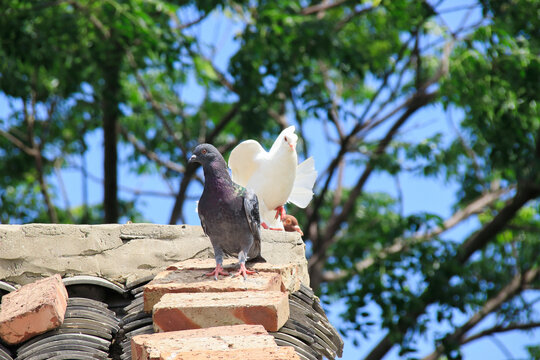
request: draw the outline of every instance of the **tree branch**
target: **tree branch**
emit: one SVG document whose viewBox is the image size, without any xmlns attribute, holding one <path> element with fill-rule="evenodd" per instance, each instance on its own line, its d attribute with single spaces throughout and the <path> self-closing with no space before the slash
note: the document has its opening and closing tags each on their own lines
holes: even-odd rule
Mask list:
<svg viewBox="0 0 540 360">
<path fill-rule="evenodd" d="M 375 9 L 376 8 L 372 6 L 368 6 L 354 11 L 353 12 L 342 19 L 337 23 L 335 28 L 337 32 L 338 31 L 342 29 L 342 28 L 356 17 L 368 12 L 369 12 Z"/>
<path fill-rule="evenodd" d="M 106 40 L 110 39 L 111 35 L 110 31 L 106 27 L 88 8 L 82 5 L 78 2 L 73 0 L 66 1 L 76 9 L 81 11 L 85 13 L 90 21 L 99 31 L 102 35 L 105 40 Z"/>
<path fill-rule="evenodd" d="M 186 48 L 186 49 L 190 55 L 190 56 L 195 57 L 197 56 L 206 61 L 209 63 L 213 70 L 216 74 L 221 85 L 228 89 L 230 91 L 235 93 L 239 93 L 238 92 L 234 87 L 234 86 L 218 68 L 216 68 L 215 64 L 209 59 L 203 55 L 199 53 L 197 53 L 190 48 Z"/>
<path fill-rule="evenodd" d="M 513 199 L 494 217 L 492 221 L 487 224 L 479 231 L 465 241 L 460 247 L 457 256 L 457 261 L 461 263 L 465 263 L 473 253 L 482 248 L 499 232 L 501 231 L 516 214 L 527 202 L 540 196 L 540 189 L 536 187 L 531 187 L 527 185 L 518 185 L 517 193 Z"/>
<path fill-rule="evenodd" d="M 424 358 L 423 360 L 436 360 L 445 351 L 445 347 L 444 343 L 453 344 L 458 343 L 463 345 L 464 335 L 488 315 L 500 307 L 504 303 L 516 295 L 520 291 L 522 290 L 524 285 L 530 283 L 539 275 L 540 269 L 538 268 L 533 268 L 521 273 L 517 274 L 505 287 L 501 289 L 497 295 L 487 301 L 481 309 L 476 313 L 464 324 L 444 339 L 442 344 L 438 346 L 434 352 Z"/>
<path fill-rule="evenodd" d="M 178 192 L 176 196 L 175 203 L 169 220 L 169 224 L 176 224 L 182 212 L 184 202 L 187 196 L 187 189 L 191 180 L 195 175 L 198 168 L 198 164 L 188 164 L 185 169 L 184 174 L 180 183 Z M 206 135 L 204 142 L 212 143 L 215 139 L 225 127 L 229 123 L 234 119 L 240 108 L 240 103 L 236 103 L 221 119 L 213 130 L 213 131 Z"/>
<path fill-rule="evenodd" d="M 129 133 L 126 127 L 120 126 L 120 132 L 126 140 L 130 142 L 136 149 L 144 155 L 150 160 L 155 162 L 160 165 L 168 169 L 182 174 L 185 170 L 183 166 L 174 162 L 160 158 L 158 154 L 148 149 L 144 144 L 137 140 L 137 139 L 133 134 Z"/>
<path fill-rule="evenodd" d="M 443 222 L 442 226 L 437 226 L 427 233 L 417 233 L 407 239 L 398 238 L 393 244 L 383 249 L 373 256 L 367 258 L 355 264 L 355 268 L 357 272 L 361 272 L 374 264 L 379 259 L 383 259 L 390 255 L 406 251 L 411 245 L 434 237 L 454 227 L 471 216 L 479 213 L 486 207 L 498 200 L 502 196 L 508 193 L 515 188 L 513 187 L 502 189 L 498 189 L 492 192 L 486 193 L 482 195 L 464 208 L 457 211 L 449 218 Z M 334 281 L 342 279 L 347 275 L 346 271 L 341 271 L 337 272 L 328 272 L 323 275 L 323 281 Z"/>
<path fill-rule="evenodd" d="M 301 12 L 302 15 L 310 15 L 326 11 L 335 7 L 342 5 L 348 1 L 350 0 L 337 0 L 333 2 L 328 2 L 324 1 L 319 4 L 310 6 L 302 9 Z"/>
<path fill-rule="evenodd" d="M 152 109 L 156 115 L 160 120 L 163 126 L 171 137 L 176 145 L 184 152 L 186 152 L 184 145 L 176 135 L 175 131 L 171 126 L 163 113 L 161 108 L 157 101 L 154 98 L 144 80 L 137 70 L 138 68 L 134 57 L 132 52 L 128 49 L 126 49 L 126 57 L 134 73 L 136 79 L 143 92 L 145 99 L 149 102 Z M 177 115 L 184 115 L 177 112 L 173 112 Z"/>
<path fill-rule="evenodd" d="M 34 157 L 36 156 L 36 150 L 27 146 L 20 140 L 16 137 L 8 132 L 5 131 L 0 129 L 0 134 L 13 144 L 24 152 L 28 155 Z"/>
<path fill-rule="evenodd" d="M 314 252 L 308 263 L 310 269 L 311 285 L 314 288 L 318 288 L 322 280 L 322 268 L 326 260 L 329 247 L 336 241 L 338 231 L 349 215 L 357 199 L 361 194 L 365 184 L 375 168 L 375 161 L 385 150 L 401 126 L 419 109 L 433 100 L 438 94 L 436 91 L 431 93 L 416 93 L 408 102 L 409 106 L 406 110 L 396 121 L 386 134 L 380 141 L 373 155 L 368 162 L 364 170 L 353 189 L 351 191 L 347 200 L 339 213 L 329 219 L 326 228 L 322 237 L 314 246 Z"/>
<path fill-rule="evenodd" d="M 43 157 L 41 151 L 41 144 L 36 141 L 34 131 L 36 111 L 36 94 L 34 86 L 35 84 L 31 84 L 33 85 L 31 93 L 31 101 L 32 113 L 29 115 L 25 100 L 23 103 L 23 109 L 25 120 L 27 124 L 27 133 L 30 146 L 33 151 L 40 190 L 46 205 L 48 216 L 51 223 L 58 223 L 58 218 L 54 204 L 53 204 L 48 191 L 48 185 L 45 179 Z M 32 81 L 34 83 L 35 79 L 35 74 Z"/>
<path fill-rule="evenodd" d="M 371 121 L 364 122 L 365 117 L 367 116 L 372 106 L 375 104 L 376 100 L 383 91 L 387 84 L 390 76 L 396 67 L 395 62 L 389 70 L 385 73 L 377 90 L 367 104 L 353 129 L 349 133 L 349 134 L 341 139 L 340 148 L 336 156 L 328 166 L 325 172 L 327 174 L 325 182 L 318 195 L 314 197 L 313 204 L 306 209 L 306 213 L 308 218 L 307 226 L 307 230 L 304 237 L 311 240 L 314 244 L 319 237 L 319 227 L 318 223 L 319 217 L 319 210 L 328 191 L 330 183 L 334 175 L 339 164 L 348 152 L 351 145 L 356 139 L 357 134 L 365 128 Z M 399 50 L 396 63 L 401 59 L 404 54 L 410 40 L 404 42 Z"/>
<path fill-rule="evenodd" d="M 517 330 L 524 330 L 522 331 L 530 330 L 535 328 L 540 327 L 540 322 L 530 322 L 532 323 L 516 324 L 511 324 L 506 326 L 498 325 L 484 330 L 463 339 L 460 343 L 463 345 L 468 343 L 493 334 Z M 523 286 L 523 290 L 527 288 L 527 286 Z"/>
<path fill-rule="evenodd" d="M 492 240 L 496 234 L 506 226 L 506 225 L 527 202 L 540 196 L 540 189 L 534 186 L 520 185 L 516 194 L 496 216 L 480 230 L 459 246 L 457 254 L 454 259 L 447 262 L 438 270 L 435 276 L 442 272 L 448 272 L 447 266 L 453 266 L 466 263 L 472 254 L 486 246 L 488 242 Z M 416 312 L 409 313 L 407 324 L 404 321 L 399 327 L 400 334 L 404 334 L 408 329 L 410 324 L 414 324 L 417 318 L 424 312 L 428 305 L 437 300 L 432 293 L 431 289 L 434 285 L 430 283 L 428 287 L 420 297 L 418 301 L 420 305 Z M 395 334 L 388 333 L 371 351 L 365 358 L 365 360 L 379 360 L 387 354 L 394 345 L 393 339 Z"/>
<path fill-rule="evenodd" d="M 126 186 L 119 186 L 119 191 L 124 191 L 136 195 L 150 196 L 157 197 L 164 197 L 169 198 L 175 196 L 174 192 L 169 192 L 149 190 L 142 190 L 138 188 L 134 188 Z M 81 165 L 72 163 L 67 167 L 79 170 L 82 172 L 84 178 L 90 179 L 94 182 L 101 184 L 105 183 L 103 179 L 87 171 L 85 164 Z M 88 206 L 86 200 L 84 206 Z M 86 194 L 83 198 L 87 198 Z"/>
<path fill-rule="evenodd" d="M 448 72 L 450 54 L 453 44 L 452 40 L 445 45 L 442 58 L 438 69 L 432 77 L 428 79 L 418 87 L 416 92 L 379 121 L 384 121 L 393 116 L 403 109 L 405 109 L 404 113 L 399 117 L 379 144 L 373 155 L 368 162 L 356 185 L 351 191 L 348 199 L 345 203 L 340 213 L 332 217 L 328 220 L 324 234 L 316 239 L 312 239 L 314 251 L 313 255 L 308 261 L 312 287 L 317 289 L 322 280 L 322 270 L 327 257 L 327 252 L 329 248 L 336 240 L 337 233 L 344 222 L 346 221 L 348 214 L 352 209 L 358 197 L 362 192 L 364 186 L 374 169 L 375 161 L 384 151 L 399 129 L 415 111 L 428 104 L 438 96 L 438 90 L 435 90 L 430 93 L 427 92 L 428 88 L 439 81 L 441 77 L 445 76 Z M 337 157 L 333 161 L 330 165 L 336 167 L 338 162 L 345 154 L 347 149 L 344 147 L 343 142 Z M 332 173 L 328 175 L 323 191 L 327 191 Z M 318 209 L 322 202 L 322 195 L 316 199 L 315 208 Z M 308 224 L 315 220 L 316 215 L 311 213 Z M 363 126 L 358 123 L 353 130 L 360 130 Z M 351 140 L 348 137 L 343 140 Z"/>
<path fill-rule="evenodd" d="M 72 214 L 71 211 L 71 207 L 68 194 L 66 188 L 65 183 L 64 183 L 61 171 L 61 165 L 62 159 L 56 159 L 54 162 L 54 171 L 57 178 L 58 186 L 60 187 L 60 191 L 64 200 L 64 205 L 66 213 L 69 219 L 72 223 L 74 223 L 74 219 Z"/>
</svg>

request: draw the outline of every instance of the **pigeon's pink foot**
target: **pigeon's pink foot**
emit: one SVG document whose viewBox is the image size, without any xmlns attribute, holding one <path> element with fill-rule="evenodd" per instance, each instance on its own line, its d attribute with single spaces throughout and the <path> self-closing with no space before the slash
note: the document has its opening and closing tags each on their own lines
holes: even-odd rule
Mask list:
<svg viewBox="0 0 540 360">
<path fill-rule="evenodd" d="M 211 272 L 210 273 L 206 273 L 205 276 L 214 276 L 215 280 L 219 279 L 218 278 L 218 275 L 228 276 L 229 274 L 230 273 L 226 272 L 220 264 L 217 264 L 215 269 Z"/>
<path fill-rule="evenodd" d="M 275 219 L 277 219 L 279 218 L 282 222 L 285 217 L 286 213 L 284 207 L 282 206 L 277 206 L 279 207 L 275 208 L 276 212 Z"/>
<path fill-rule="evenodd" d="M 241 263 L 243 264 L 240 264 L 240 268 L 238 272 L 232 277 L 235 277 L 241 275 L 243 276 L 244 280 L 246 279 L 247 275 L 251 275 L 257 273 L 256 271 L 246 269 L 245 264 Z"/>
</svg>

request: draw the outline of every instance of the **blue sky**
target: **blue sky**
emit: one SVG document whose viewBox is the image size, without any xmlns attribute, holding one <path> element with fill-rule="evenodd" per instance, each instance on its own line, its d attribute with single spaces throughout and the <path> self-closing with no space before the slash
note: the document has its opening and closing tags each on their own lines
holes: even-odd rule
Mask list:
<svg viewBox="0 0 540 360">
<path fill-rule="evenodd" d="M 403 212 L 407 214 L 423 211 L 436 213 L 445 219 L 452 214 L 451 210 L 458 187 L 458 183 L 445 183 L 439 179 L 426 179 L 406 174 L 400 177 L 400 184 L 403 190 Z M 119 179 L 121 188 L 120 197 L 128 199 L 138 196 L 139 206 L 148 221 L 160 224 L 167 224 L 173 205 L 173 198 L 140 195 L 136 196 L 130 191 L 121 190 L 126 187 L 132 189 L 171 192 L 158 175 L 135 175 L 130 173 L 125 161 L 129 151 L 127 147 L 121 145 L 119 150 L 120 158 Z M 195 35 L 207 42 L 221 44 L 214 55 L 214 61 L 220 69 L 226 70 L 228 60 L 239 46 L 232 38 L 240 28 L 234 20 L 223 16 L 214 15 L 193 29 Z M 454 136 L 440 107 L 433 106 L 418 112 L 414 121 L 419 126 L 411 130 L 409 137 L 415 138 L 419 141 L 437 132 L 443 133 L 446 141 L 450 141 Z M 464 359 L 488 358 L 492 360 L 508 359 L 508 354 L 487 337 L 464 347 Z M 99 130 L 88 136 L 90 149 L 86 157 L 89 172 L 99 179 L 103 179 L 103 164 L 102 134 Z M 497 339 L 505 343 L 514 358 L 525 358 L 524 345 L 539 339 L 538 331 L 532 335 L 520 332 L 497 335 Z M 79 170 L 66 169 L 61 172 L 64 184 L 75 184 L 67 187 L 69 202 L 73 207 L 82 204 L 81 186 L 82 178 Z M 343 359 L 360 359 L 385 335 L 379 331 L 375 331 L 369 339 L 361 340 L 359 348 L 355 348 L 350 340 L 345 339 L 345 350 Z M 366 191 L 383 191 L 392 194 L 397 193 L 395 181 L 387 176 L 375 175 L 369 180 Z M 324 130 L 320 122 L 312 121 L 306 124 L 305 135 L 310 144 L 327 144 L 324 138 Z M 461 239 L 475 229 L 478 223 L 472 218 L 445 235 L 449 239 Z M 328 149 L 324 146 L 311 146 L 317 169 L 322 171 L 330 159 Z M 103 196 L 102 186 L 99 181 L 89 180 L 89 197 L 92 203 L 100 202 Z M 331 321 L 337 326 L 341 321 L 338 315 L 343 308 L 343 302 L 335 302 L 327 308 Z M 433 333 L 420 339 L 420 356 L 428 355 L 433 349 Z M 182 93 L 189 102 L 196 102 L 201 93 L 195 85 L 191 83 Z M 186 220 L 188 224 L 198 225 L 199 221 L 194 209 L 194 202 L 189 202 L 186 211 Z M 461 17 L 459 13 L 451 13 L 444 21 L 451 25 L 456 25 Z M 4 117 L 7 111 L 6 99 L 0 96 L 0 117 Z M 345 183 L 352 183 L 355 179 L 355 172 L 345 173 Z M 471 1 L 445 1 L 452 7 L 471 3 Z M 191 187 L 189 194 L 196 197 L 200 194 L 200 187 Z M 397 348 L 386 358 L 398 359 Z M 459 121 L 459 112 L 455 113 L 454 121 Z M 185 13 L 186 21 L 194 14 Z M 57 202 L 62 203 L 62 197 L 57 195 Z M 72 162 L 79 162 L 80 158 L 72 158 Z M 444 330 L 444 326 L 438 326 L 439 331 Z M 177 190 L 177 182 L 172 189 Z M 58 181 L 53 177 L 52 182 Z"/>
</svg>

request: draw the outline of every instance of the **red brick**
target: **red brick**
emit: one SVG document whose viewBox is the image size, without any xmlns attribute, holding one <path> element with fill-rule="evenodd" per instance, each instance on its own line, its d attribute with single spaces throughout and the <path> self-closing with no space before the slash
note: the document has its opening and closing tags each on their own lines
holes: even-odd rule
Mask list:
<svg viewBox="0 0 540 360">
<path fill-rule="evenodd" d="M 160 354 L 160 360 L 248 360 L 301 360 L 292 347 L 286 347 L 273 347 L 253 349 L 216 350 L 211 351 L 169 352 L 164 352 Z"/>
<path fill-rule="evenodd" d="M 206 293 L 189 293 L 165 294 L 154 308 L 153 317 L 155 331 L 160 332 L 241 324 L 259 324 L 269 331 L 277 331 L 287 320 L 289 316 L 289 305 L 287 293 L 276 291 L 258 291 L 252 292 Z"/>
<path fill-rule="evenodd" d="M 266 262 L 259 263 L 256 263 L 249 267 L 259 272 L 276 273 L 281 275 L 282 285 L 281 291 L 287 290 L 291 293 L 297 291 L 300 287 L 301 282 L 305 278 L 302 274 L 303 268 L 300 263 L 278 264 L 273 264 Z M 166 270 L 199 270 L 202 272 L 210 272 L 215 266 L 215 259 L 189 259 L 170 265 Z M 236 265 L 237 261 L 234 259 L 224 259 L 224 267 L 231 267 Z M 306 284 L 307 287 L 310 284 Z"/>
<path fill-rule="evenodd" d="M 275 272 L 261 272 L 257 274 L 249 275 L 245 281 L 241 276 L 234 277 L 226 277 L 220 276 L 218 282 L 212 277 L 205 277 L 204 274 L 212 270 L 215 264 L 210 266 L 211 262 L 207 262 L 208 266 L 195 269 L 181 269 L 175 268 L 161 272 L 148 284 L 144 287 L 144 311 L 151 312 L 154 305 L 157 304 L 163 295 L 169 293 L 227 292 L 242 291 L 277 291 L 281 290 L 282 282 L 280 275 Z"/>
<path fill-rule="evenodd" d="M 7 344 L 18 344 L 34 336 L 58 327 L 63 323 L 67 302 L 68 294 L 60 276 L 55 275 L 24 286 L 17 290 L 2 297 L 2 304 L 0 312 L 0 336 Z"/>
<path fill-rule="evenodd" d="M 132 360 L 160 359 L 161 354 L 170 354 L 189 351 L 205 351 L 253 348 L 272 348 L 277 346 L 272 336 L 268 334 L 262 326 L 258 325 L 237 325 L 233 326 L 216 327 L 203 329 L 177 331 L 144 335 L 140 335 L 133 337 L 131 342 L 132 350 Z"/>
</svg>

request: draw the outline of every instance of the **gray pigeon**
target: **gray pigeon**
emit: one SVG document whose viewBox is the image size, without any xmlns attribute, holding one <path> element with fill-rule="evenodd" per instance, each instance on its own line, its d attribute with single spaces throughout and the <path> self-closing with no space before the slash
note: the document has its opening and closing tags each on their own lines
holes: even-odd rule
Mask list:
<svg viewBox="0 0 540 360">
<path fill-rule="evenodd" d="M 246 260 L 255 261 L 260 260 L 264 261 L 260 255 L 261 245 L 259 204 L 255 193 L 233 182 L 229 174 L 225 160 L 220 153 L 212 144 L 200 144 L 194 150 L 189 163 L 197 162 L 203 166 L 205 180 L 204 188 L 198 204 L 198 212 L 204 233 L 210 238 L 215 254 L 216 266 L 215 270 L 205 275 L 214 276 L 217 281 L 218 274 L 229 275 L 222 267 L 223 254 L 232 255 L 238 255 L 240 269 L 236 275 L 242 275 L 245 279 L 247 274 L 254 274 L 254 271 L 247 270 L 245 266 Z"/>
</svg>

